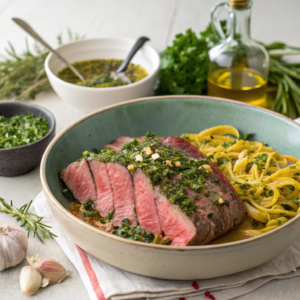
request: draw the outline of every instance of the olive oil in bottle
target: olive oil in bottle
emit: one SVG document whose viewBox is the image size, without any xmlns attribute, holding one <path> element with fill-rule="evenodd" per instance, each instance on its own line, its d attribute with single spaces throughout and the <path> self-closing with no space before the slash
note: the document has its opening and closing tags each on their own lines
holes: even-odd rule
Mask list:
<svg viewBox="0 0 300 300">
<path fill-rule="evenodd" d="M 220 69 L 210 74 L 208 78 L 208 94 L 212 96 L 238 100 L 257 106 L 266 107 L 267 103 L 266 94 L 267 80 L 263 78 L 262 74 L 255 70 L 246 68 L 234 68 L 230 69 L 224 68 L 226 69 Z"/>
<path fill-rule="evenodd" d="M 211 22 L 215 35 L 222 41 L 210 49 L 208 56 L 208 95 L 242 101 L 251 104 L 263 107 L 267 107 L 267 98 L 266 94 L 269 64 L 269 58 L 268 54 L 264 48 L 250 38 L 250 26 L 251 4 L 251 0 L 227 0 L 226 2 L 218 4 L 212 11 Z M 227 21 L 227 31 L 225 35 L 217 17 L 219 12 L 226 8 L 229 12 L 229 17 Z"/>
</svg>

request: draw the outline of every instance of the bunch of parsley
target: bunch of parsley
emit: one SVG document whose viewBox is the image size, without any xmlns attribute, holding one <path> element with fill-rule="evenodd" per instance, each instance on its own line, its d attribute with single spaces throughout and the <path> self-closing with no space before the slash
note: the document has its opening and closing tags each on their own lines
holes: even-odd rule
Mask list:
<svg viewBox="0 0 300 300">
<path fill-rule="evenodd" d="M 218 42 L 218 40 L 214 35 L 210 24 L 203 32 L 201 32 L 199 37 L 190 29 L 187 30 L 185 34 L 177 34 L 173 42 L 173 45 L 168 47 L 160 54 L 161 58 L 161 64 L 159 74 L 159 81 L 156 87 L 155 92 L 156 95 L 161 95 L 176 94 L 180 95 L 185 94 L 192 94 L 199 95 L 205 93 L 207 88 L 207 55 L 210 48 Z M 222 20 L 222 26 L 225 31 L 226 22 Z"/>
</svg>

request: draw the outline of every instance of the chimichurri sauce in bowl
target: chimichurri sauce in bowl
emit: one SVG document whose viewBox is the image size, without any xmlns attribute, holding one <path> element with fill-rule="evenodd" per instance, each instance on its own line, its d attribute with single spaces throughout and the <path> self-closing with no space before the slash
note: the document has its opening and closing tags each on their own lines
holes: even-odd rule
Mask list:
<svg viewBox="0 0 300 300">
<path fill-rule="evenodd" d="M 116 59 L 95 59 L 91 60 L 87 60 L 76 62 L 72 64 L 86 80 L 82 81 L 79 79 L 67 66 L 56 75 L 61 79 L 67 82 L 82 86 L 91 87 L 113 87 L 126 85 L 126 83 L 119 79 L 115 79 L 109 76 L 109 73 L 118 69 L 122 62 L 122 60 Z M 139 81 L 147 76 L 148 76 L 148 72 L 141 66 L 136 64 L 130 63 L 126 69 L 125 73 L 132 83 Z"/>
<path fill-rule="evenodd" d="M 0 116 L 0 149 L 6 149 L 30 144 L 39 140 L 49 133 L 48 123 L 45 118 L 35 117 L 31 114 L 25 115 L 16 115 L 9 118 L 5 118 L 4 116 Z"/>
</svg>

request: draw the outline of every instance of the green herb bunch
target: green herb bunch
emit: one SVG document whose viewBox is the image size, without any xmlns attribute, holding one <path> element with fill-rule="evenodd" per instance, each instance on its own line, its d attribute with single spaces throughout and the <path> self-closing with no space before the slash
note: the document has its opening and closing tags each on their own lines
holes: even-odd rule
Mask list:
<svg viewBox="0 0 300 300">
<path fill-rule="evenodd" d="M 207 91 L 207 58 L 209 49 L 219 42 L 212 30 L 211 23 L 202 33 L 201 31 L 199 36 L 190 29 L 187 30 L 185 34 L 177 34 L 172 45 L 168 47 L 160 54 L 161 58 L 161 65 L 159 73 L 159 80 L 155 90 L 156 95 L 186 94 L 195 95 L 205 94 Z M 300 55 L 300 48 L 286 45 L 286 44 L 278 42 L 267 45 L 261 43 L 266 49 L 270 56 L 269 83 L 269 90 L 273 90 L 276 94 L 272 109 L 293 119 L 300 116 L 300 63 L 289 63 L 284 60 L 282 56 L 291 55 Z M 226 21 L 222 21 L 221 25 L 225 33 Z M 278 53 L 273 51 L 282 50 Z"/>
<path fill-rule="evenodd" d="M 199 36 L 189 28 L 185 34 L 180 33 L 175 36 L 172 46 L 167 47 L 164 51 L 160 53 L 161 59 L 161 64 L 159 74 L 159 81 L 156 87 L 155 92 L 156 95 L 182 94 L 199 95 L 206 93 L 207 87 L 207 55 L 210 48 L 220 41 L 213 34 L 211 23 Z M 224 31 L 227 23 L 222 20 L 221 25 Z"/>
<path fill-rule="evenodd" d="M 9 99 L 14 97 L 18 100 L 22 100 L 28 98 L 34 99 L 39 92 L 49 90 L 51 86 L 46 75 L 44 67 L 44 63 L 49 51 L 35 43 L 31 51 L 26 38 L 26 49 L 20 54 L 17 53 L 14 47 L 10 42 L 7 50 L 6 48 L 7 55 L 0 63 L 0 99 Z M 69 40 L 72 41 L 80 39 L 78 35 L 73 35 L 71 31 L 68 29 Z M 61 35 L 57 37 L 58 45 L 62 45 L 62 37 Z"/>
</svg>

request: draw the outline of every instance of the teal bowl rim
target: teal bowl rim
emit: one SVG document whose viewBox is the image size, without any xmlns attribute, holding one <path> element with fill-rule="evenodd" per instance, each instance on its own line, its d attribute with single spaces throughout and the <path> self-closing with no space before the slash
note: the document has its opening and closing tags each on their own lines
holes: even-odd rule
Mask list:
<svg viewBox="0 0 300 300">
<path fill-rule="evenodd" d="M 49 128 L 49 132 L 44 136 L 40 139 L 36 141 L 26 145 L 18 146 L 10 148 L 0 149 L 0 153 L 2 153 L 18 149 L 19 150 L 26 148 L 33 147 L 38 144 L 42 141 L 46 139 L 51 134 L 55 131 L 56 127 L 56 120 L 52 112 L 44 107 L 41 106 L 36 104 L 23 102 L 8 101 L 4 101 L 0 103 L 0 107 L 3 104 L 11 104 L 19 107 L 24 106 L 29 107 L 27 108 L 34 107 L 41 111 L 44 115 L 48 115 L 49 117 L 52 121 L 51 128 Z"/>
<path fill-rule="evenodd" d="M 296 216 L 286 223 L 270 231 L 257 236 L 242 240 L 233 242 L 211 245 L 189 246 L 174 246 L 150 244 L 129 240 L 100 230 L 86 223 L 75 216 L 61 205 L 51 192 L 46 179 L 46 164 L 49 153 L 56 142 L 70 129 L 76 125 L 92 116 L 111 109 L 121 106 L 129 105 L 133 103 L 151 101 L 166 99 L 182 98 L 187 99 L 205 99 L 215 101 L 230 103 L 235 105 L 239 105 L 267 113 L 281 119 L 296 125 L 300 128 L 300 125 L 291 119 L 280 114 L 267 109 L 254 106 L 249 104 L 228 99 L 206 96 L 195 96 L 187 95 L 185 96 L 177 95 L 171 96 L 162 96 L 141 98 L 123 102 L 106 107 L 90 113 L 76 121 L 62 131 L 53 139 L 44 152 L 41 163 L 40 173 L 41 183 L 44 191 L 55 206 L 69 218 L 95 233 L 116 241 L 126 243 L 135 246 L 148 247 L 157 249 L 187 251 L 206 250 L 224 248 L 241 245 L 253 242 L 274 234 L 281 230 L 288 227 L 292 224 L 300 219 L 300 214 Z"/>
</svg>

